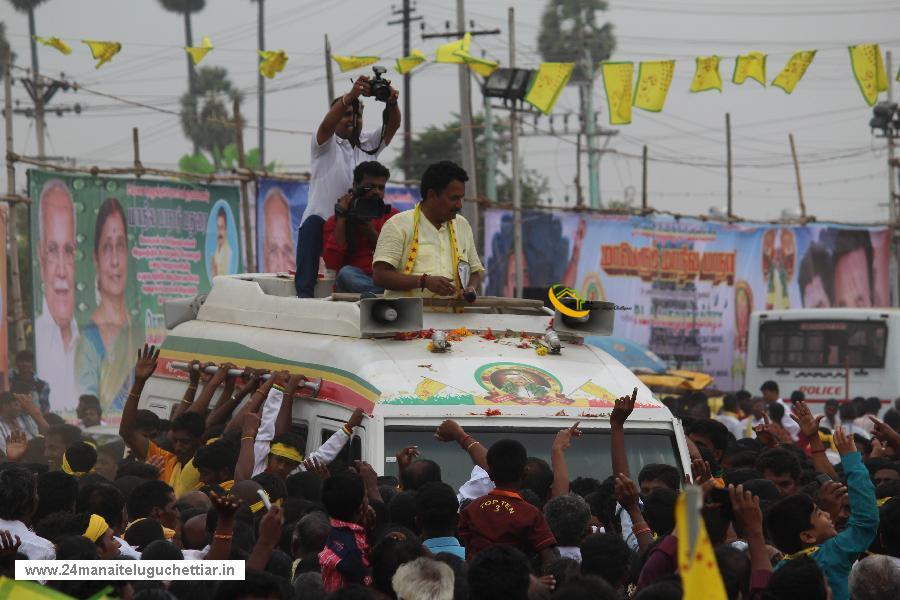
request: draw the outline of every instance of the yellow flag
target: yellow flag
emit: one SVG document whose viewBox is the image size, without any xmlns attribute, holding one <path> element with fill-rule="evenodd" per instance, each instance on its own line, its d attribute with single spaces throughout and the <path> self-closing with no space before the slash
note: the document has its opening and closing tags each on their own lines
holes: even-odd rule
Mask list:
<svg viewBox="0 0 900 600">
<path fill-rule="evenodd" d="M 690 89 L 691 93 L 701 92 L 715 89 L 722 92 L 722 83 L 719 71 L 719 56 L 711 56 L 709 57 L 696 57 L 696 71 Z"/>
<path fill-rule="evenodd" d="M 678 568 L 682 581 L 684 598 L 701 598 L 705 600 L 726 600 L 727 596 L 711 542 L 706 531 L 699 509 L 699 502 L 690 502 L 698 499 L 702 493 L 699 488 L 688 486 L 688 490 L 678 496 L 675 509 L 676 533 L 678 540 Z"/>
<path fill-rule="evenodd" d="M 615 396 L 605 388 L 602 387 L 590 380 L 589 380 L 575 391 L 581 391 L 589 395 L 593 398 L 601 400 L 615 401 Z"/>
<path fill-rule="evenodd" d="M 267 78 L 272 79 L 275 75 L 283 70 L 288 60 L 286 52 L 282 50 L 274 51 L 261 51 L 257 50 L 258 54 L 263 58 L 259 65 L 259 72 Z"/>
<path fill-rule="evenodd" d="M 467 32 L 462 39 L 447 43 L 438 47 L 435 58 L 435 62 L 446 63 L 462 64 L 466 62 L 454 53 L 458 51 L 469 52 L 471 40 L 471 34 Z"/>
<path fill-rule="evenodd" d="M 95 67 L 98 69 L 104 64 L 110 61 L 115 55 L 121 51 L 122 44 L 117 42 L 101 41 L 81 40 L 90 47 L 94 59 L 99 60 Z"/>
<path fill-rule="evenodd" d="M 57 37 L 44 38 L 37 36 L 33 36 L 36 41 L 44 45 L 52 47 L 56 49 L 60 52 L 66 55 L 70 55 L 72 51 L 71 47 L 66 43 Z"/>
<path fill-rule="evenodd" d="M 632 62 L 603 62 L 601 68 L 609 112 L 609 121 L 611 125 L 618 125 L 631 123 L 632 117 L 632 94 L 633 86 L 632 82 L 634 67 Z"/>
<path fill-rule="evenodd" d="M 649 61 L 640 63 L 633 105 L 645 111 L 656 112 L 662 111 L 673 77 L 675 66 L 675 60 Z"/>
<path fill-rule="evenodd" d="M 380 57 L 374 56 L 341 56 L 333 55 L 332 58 L 337 62 L 340 67 L 341 72 L 344 72 L 364 67 L 372 64 L 380 60 Z"/>
<path fill-rule="evenodd" d="M 574 68 L 574 63 L 542 63 L 532 81 L 526 94 L 525 101 L 536 107 L 546 115 L 550 113 L 559 95 L 569 81 Z"/>
<path fill-rule="evenodd" d="M 414 49 L 409 56 L 396 59 L 396 69 L 401 75 L 411 71 L 423 63 L 427 60 L 426 56 L 419 50 Z"/>
<path fill-rule="evenodd" d="M 875 44 L 864 44 L 855 46 L 850 46 L 849 50 L 852 70 L 861 92 L 867 104 L 871 106 L 876 103 L 879 92 L 887 89 L 887 79 L 884 65 L 879 46 Z"/>
<path fill-rule="evenodd" d="M 419 398 L 423 400 L 427 400 L 430 397 L 435 395 L 447 387 L 445 384 L 429 378 L 423 377 L 421 381 L 416 388 L 416 393 Z"/>
<path fill-rule="evenodd" d="M 736 58 L 732 82 L 739 85 L 742 84 L 748 79 L 755 80 L 765 87 L 766 85 L 766 61 L 767 55 L 761 52 L 751 52 L 746 55 L 741 55 Z"/>
<path fill-rule="evenodd" d="M 788 94 L 791 94 L 805 73 L 815 57 L 816 50 L 796 51 L 791 58 L 776 78 L 772 82 L 772 87 L 779 87 Z"/>
<path fill-rule="evenodd" d="M 208 37 L 204 36 L 200 47 L 185 47 L 186 52 L 191 56 L 194 65 L 198 65 L 213 48 L 213 45 Z"/>
<path fill-rule="evenodd" d="M 492 61 L 475 57 L 462 50 L 456 50 L 453 54 L 461 59 L 467 64 L 472 71 L 484 77 L 489 77 L 495 70 L 499 68 L 499 63 L 495 61 Z"/>
</svg>

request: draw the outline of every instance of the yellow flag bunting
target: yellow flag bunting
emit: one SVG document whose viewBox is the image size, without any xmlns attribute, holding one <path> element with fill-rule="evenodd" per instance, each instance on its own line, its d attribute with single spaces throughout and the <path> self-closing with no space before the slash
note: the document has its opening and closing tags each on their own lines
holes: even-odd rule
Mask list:
<svg viewBox="0 0 900 600">
<path fill-rule="evenodd" d="M 470 49 L 471 37 L 471 33 L 466 33 L 462 39 L 458 40 L 442 45 L 437 49 L 436 54 L 435 61 L 439 63 L 447 63 L 462 64 L 466 62 L 463 58 L 455 54 L 458 50 L 468 54 Z"/>
<path fill-rule="evenodd" d="M 91 50 L 93 58 L 99 61 L 94 68 L 98 69 L 103 65 L 111 60 L 111 58 L 121 51 L 122 44 L 117 42 L 103 41 L 82 40 L 85 44 L 89 46 Z"/>
<path fill-rule="evenodd" d="M 756 81 L 765 87 L 766 85 L 766 61 L 767 55 L 761 52 L 751 52 L 746 55 L 738 56 L 735 61 L 735 66 L 732 80 L 734 84 L 742 85 L 748 78 Z"/>
<path fill-rule="evenodd" d="M 57 37 L 44 38 L 37 36 L 33 36 L 34 40 L 44 45 L 52 47 L 56 49 L 63 54 L 68 55 L 72 53 L 71 47 L 66 43 Z"/>
<path fill-rule="evenodd" d="M 603 62 L 601 68 L 609 111 L 609 121 L 611 125 L 618 125 L 631 123 L 632 117 L 632 85 L 634 66 L 632 62 Z"/>
<path fill-rule="evenodd" d="M 409 56 L 396 59 L 396 70 L 401 74 L 406 74 L 427 61 L 426 55 L 419 50 L 414 49 Z"/>
<path fill-rule="evenodd" d="M 537 73 L 533 78 L 526 96 L 525 101 L 536 107 L 546 115 L 550 113 L 559 95 L 569 81 L 574 68 L 574 63 L 541 63 Z"/>
<path fill-rule="evenodd" d="M 719 71 L 719 56 L 712 56 L 708 57 L 696 57 L 696 69 L 694 77 L 689 90 L 693 93 L 701 92 L 715 89 L 722 92 L 722 83 Z"/>
<path fill-rule="evenodd" d="M 805 51 L 799 51 L 795 53 L 772 83 L 772 87 L 779 87 L 788 94 L 791 94 L 803 76 L 815 57 L 817 50 L 807 50 Z"/>
<path fill-rule="evenodd" d="M 283 70 L 289 58 L 282 49 L 277 51 L 257 51 L 262 59 L 259 65 L 259 72 L 267 78 L 272 79 L 275 75 Z"/>
<path fill-rule="evenodd" d="M 726 600 L 727 596 L 712 544 L 706 530 L 704 522 L 700 515 L 699 506 L 690 506 L 689 501 L 693 498 L 697 498 L 702 492 L 690 485 L 687 492 L 680 494 L 676 502 L 675 514 L 678 555 L 677 565 L 682 582 L 684 598 L 702 598 L 706 600 Z"/>
<path fill-rule="evenodd" d="M 489 77 L 499 66 L 498 62 L 475 57 L 462 50 L 458 50 L 453 53 L 456 57 L 461 58 L 466 65 L 474 72 L 485 77 Z"/>
<path fill-rule="evenodd" d="M 339 65 L 341 72 L 344 72 L 361 68 L 372 64 L 380 60 L 380 57 L 374 56 L 341 56 L 333 55 L 332 58 Z"/>
<path fill-rule="evenodd" d="M 212 49 L 213 51 L 213 45 L 208 37 L 204 36 L 200 47 L 185 47 L 185 51 L 190 55 L 194 65 L 199 64 Z"/>
<path fill-rule="evenodd" d="M 881 51 L 877 44 L 864 44 L 849 47 L 850 58 L 852 70 L 861 92 L 866 102 L 871 106 L 876 103 L 879 92 L 887 90 L 888 86 L 887 75 Z"/>
<path fill-rule="evenodd" d="M 639 63 L 638 77 L 633 104 L 636 107 L 649 112 L 661 112 L 664 106 L 667 94 L 673 78 L 675 66 L 675 60 L 649 61 Z"/>
</svg>

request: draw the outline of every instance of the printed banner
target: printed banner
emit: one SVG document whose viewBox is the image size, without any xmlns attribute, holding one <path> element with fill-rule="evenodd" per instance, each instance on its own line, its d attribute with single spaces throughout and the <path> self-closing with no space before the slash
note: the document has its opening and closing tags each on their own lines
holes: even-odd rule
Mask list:
<svg viewBox="0 0 900 600">
<path fill-rule="evenodd" d="M 576 289 L 584 298 L 608 300 L 626 308 L 616 314 L 615 335 L 641 344 L 668 362 L 671 368 L 701 371 L 715 377 L 715 385 L 722 390 L 740 389 L 744 382 L 749 314 L 754 310 L 800 308 L 890 306 L 889 263 L 889 236 L 887 228 L 853 228 L 819 224 L 806 226 L 730 225 L 689 219 L 594 216 L 527 211 L 523 218 L 523 249 L 525 261 L 525 286 L 562 285 Z M 486 280 L 486 295 L 513 296 L 515 285 L 512 216 L 508 210 L 487 210 L 484 217 Z"/>
<path fill-rule="evenodd" d="M 309 182 L 291 182 L 272 179 L 260 179 L 257 184 L 257 196 L 256 207 L 258 271 L 267 273 L 290 272 L 295 271 L 296 261 L 296 247 L 300 222 L 308 201 Z M 420 199 L 419 189 L 411 187 L 387 185 L 384 201 L 401 212 L 413 208 Z"/>
<path fill-rule="evenodd" d="M 35 343 L 37 376 L 50 384 L 50 408 L 57 413 L 74 411 L 80 394 L 93 394 L 99 398 L 104 411 L 120 411 L 131 383 L 135 350 L 145 342 L 160 344 L 166 335 L 163 308 L 165 301 L 208 292 L 214 276 L 243 272 L 238 216 L 239 193 L 236 187 L 68 175 L 30 170 L 31 224 Z"/>
</svg>

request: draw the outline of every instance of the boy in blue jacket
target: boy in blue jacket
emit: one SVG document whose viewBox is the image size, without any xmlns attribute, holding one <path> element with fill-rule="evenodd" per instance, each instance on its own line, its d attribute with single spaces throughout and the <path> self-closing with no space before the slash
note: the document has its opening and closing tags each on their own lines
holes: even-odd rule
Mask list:
<svg viewBox="0 0 900 600">
<path fill-rule="evenodd" d="M 837 533 L 829 514 L 818 507 L 811 498 L 805 495 L 798 495 L 785 498 L 771 507 L 766 517 L 766 526 L 776 547 L 786 553 L 785 558 L 776 566 L 776 570 L 791 560 L 807 555 L 816 562 L 825 575 L 831 588 L 833 600 L 849 600 L 848 579 L 851 568 L 860 555 L 868 549 L 878 532 L 879 514 L 876 503 L 874 486 L 857 450 L 852 436 L 847 435 L 840 426 L 834 430 L 833 440 L 842 460 L 842 466 L 848 485 L 851 516 L 843 532 Z"/>
</svg>

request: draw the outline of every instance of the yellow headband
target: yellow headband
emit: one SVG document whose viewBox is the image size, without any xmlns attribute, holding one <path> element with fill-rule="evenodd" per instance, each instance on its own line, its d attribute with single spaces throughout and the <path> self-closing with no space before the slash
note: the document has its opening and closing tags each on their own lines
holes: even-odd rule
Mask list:
<svg viewBox="0 0 900 600">
<path fill-rule="evenodd" d="M 92 467 L 91 470 L 82 472 L 76 471 L 71 467 L 68 461 L 65 452 L 63 455 L 61 467 L 65 473 L 75 477 L 79 478 L 95 470 Z"/>
<path fill-rule="evenodd" d="M 109 528 L 107 523 L 104 518 L 96 514 L 91 514 L 89 523 L 87 529 L 82 535 L 87 538 L 96 543 L 100 538 Z"/>
<path fill-rule="evenodd" d="M 220 439 L 219 437 L 213 437 L 209 439 L 208 439 L 206 443 L 207 446 L 212 444 Z"/>
<path fill-rule="evenodd" d="M 879 508 L 883 506 L 893 498 L 894 497 L 887 497 L 876 500 L 876 504 Z"/>
<path fill-rule="evenodd" d="M 165 540 L 170 540 L 174 538 L 176 531 L 163 526 L 162 528 Z"/>
<path fill-rule="evenodd" d="M 139 518 L 133 521 L 127 525 L 123 533 L 123 537 L 131 527 L 136 524 L 144 520 L 146 520 L 146 517 L 142 517 L 144 518 Z"/>
<path fill-rule="evenodd" d="M 302 462 L 302 457 L 296 448 L 279 442 L 272 444 L 270 450 L 270 454 L 294 461 L 298 463 Z"/>
<path fill-rule="evenodd" d="M 251 512 L 255 514 L 264 508 L 264 503 L 260 500 L 250 506 Z M 271 502 L 273 505 L 282 506 L 284 500 L 280 498 Z M 269 497 L 268 493 L 263 490 L 266 494 L 267 497 Z"/>
</svg>

